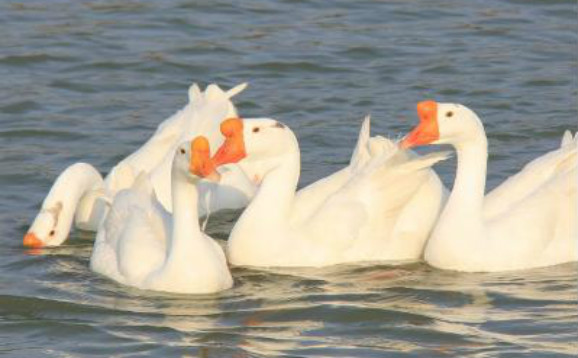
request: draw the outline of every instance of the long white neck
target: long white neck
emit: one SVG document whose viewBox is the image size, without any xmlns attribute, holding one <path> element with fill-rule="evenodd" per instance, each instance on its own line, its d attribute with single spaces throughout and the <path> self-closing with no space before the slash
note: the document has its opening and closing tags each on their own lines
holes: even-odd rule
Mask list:
<svg viewBox="0 0 578 358">
<path fill-rule="evenodd" d="M 484 132 L 465 142 L 453 143 L 457 153 L 457 171 L 454 185 L 444 212 L 452 212 L 452 217 L 456 218 L 458 216 L 464 220 L 471 219 L 482 220 L 482 213 L 485 193 L 487 158 L 487 141 Z"/>
<path fill-rule="evenodd" d="M 292 145 L 282 157 L 274 159 L 277 163 L 265 175 L 255 197 L 242 216 L 262 218 L 261 222 L 266 225 L 275 225 L 288 220 L 292 209 L 300 173 L 300 153 L 298 144 L 296 138 Z"/>
<path fill-rule="evenodd" d="M 300 169 L 300 156 L 298 146 L 296 143 L 294 147 L 287 151 L 282 158 L 275 158 L 275 162 L 271 168 L 266 170 L 260 186 L 256 194 L 235 225 L 228 240 L 229 261 L 234 264 L 250 265 L 266 261 L 272 262 L 271 254 L 278 252 L 280 247 L 285 247 L 289 236 L 281 234 L 290 232 L 289 228 L 291 216 Z"/>
<path fill-rule="evenodd" d="M 485 264 L 479 260 L 489 260 L 488 256 L 479 254 L 487 249 L 486 230 L 483 214 L 483 207 L 486 177 L 487 155 L 487 141 L 482 128 L 475 136 L 459 142 L 452 143 L 457 153 L 457 172 L 452 191 L 434 230 L 429 239 L 424 254 L 426 261 L 435 266 L 450 268 L 459 268 L 464 266 L 475 267 Z"/>
<path fill-rule="evenodd" d="M 102 177 L 98 171 L 90 165 L 85 163 L 77 163 L 70 166 L 61 173 L 53 185 L 42 205 L 41 213 L 47 211 L 52 213 L 55 217 L 57 221 L 55 230 L 58 236 L 49 242 L 52 245 L 58 245 L 64 241 L 68 236 L 71 228 L 75 213 L 80 202 L 87 193 L 104 190 L 104 183 Z"/>
<path fill-rule="evenodd" d="M 175 267 L 186 267 L 195 261 L 195 255 L 202 255 L 205 251 L 201 248 L 206 244 L 206 240 L 201 231 L 199 224 L 197 204 L 198 200 L 198 191 L 195 184 L 188 182 L 187 178 L 173 165 L 172 174 L 172 198 L 173 204 L 172 231 L 170 240 L 168 246 L 166 264 Z"/>
</svg>

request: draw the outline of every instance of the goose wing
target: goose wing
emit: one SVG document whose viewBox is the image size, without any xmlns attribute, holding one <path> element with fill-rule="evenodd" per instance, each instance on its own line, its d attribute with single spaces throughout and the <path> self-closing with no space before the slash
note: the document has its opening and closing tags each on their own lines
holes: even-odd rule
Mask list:
<svg viewBox="0 0 578 358">
<path fill-rule="evenodd" d="M 330 195 L 313 215 L 307 220 L 305 229 L 310 237 L 316 240 L 321 244 L 338 251 L 344 251 L 355 246 L 356 242 L 363 240 L 362 235 L 382 238 L 393 229 L 397 216 L 424 182 L 429 180 L 429 168 L 434 164 L 449 157 L 447 153 L 433 153 L 422 157 L 410 158 L 407 152 L 395 150 L 394 152 L 385 152 L 373 159 L 357 172 L 341 189 Z"/>
<path fill-rule="evenodd" d="M 572 138 L 571 134 L 567 131 L 563 138 L 561 147 L 535 159 L 529 163 L 518 173 L 510 177 L 499 186 L 485 196 L 484 203 L 484 215 L 486 219 L 491 219 L 498 216 L 503 213 L 507 212 L 541 188 L 547 183 L 555 178 L 562 173 L 576 162 L 578 145 L 577 138 Z"/>
</svg>

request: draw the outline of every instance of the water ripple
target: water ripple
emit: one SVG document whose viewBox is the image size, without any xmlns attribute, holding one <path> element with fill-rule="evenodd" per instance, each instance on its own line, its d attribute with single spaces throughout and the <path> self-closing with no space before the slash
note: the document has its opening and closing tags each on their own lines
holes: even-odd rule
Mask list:
<svg viewBox="0 0 578 358">
<path fill-rule="evenodd" d="M 20 248 L 23 235 L 56 175 L 75 161 L 88 161 L 104 173 L 139 145 L 155 130 L 157 124 L 187 103 L 187 88 L 193 81 L 205 84 L 216 81 L 227 87 L 249 80 L 250 88 L 235 98 L 242 116 L 269 116 L 281 119 L 295 130 L 303 152 L 301 186 L 343 167 L 349 160 L 362 117 L 372 113 L 373 133 L 398 138 L 416 122 L 415 103 L 425 98 L 464 103 L 478 111 L 485 123 L 490 146 L 488 187 L 493 187 L 537 155 L 557 147 L 564 129 L 576 130 L 578 81 L 575 49 L 578 42 L 575 1 L 556 0 L 462 2 L 459 7 L 448 1 L 336 1 L 327 3 L 305 0 L 245 1 L 241 2 L 168 0 L 163 2 L 62 0 L 49 4 L 35 0 L 0 3 L 0 30 L 3 35 L 0 59 L 0 167 L 0 244 L 0 355 L 19 357 L 106 356 L 170 357 L 175 356 L 224 357 L 574 357 L 578 351 L 576 329 L 578 300 L 576 264 L 504 274 L 463 274 L 438 270 L 419 263 L 343 265 L 322 269 L 266 269 L 233 268 L 235 288 L 218 294 L 195 296 L 166 294 L 128 288 L 89 272 L 88 263 L 95 234 L 75 230 L 64 247 L 31 252 Z M 208 233 L 225 241 L 240 211 L 216 214 L 209 224 Z M 443 180 L 450 185 L 455 175 L 455 159 L 437 166 Z"/>
</svg>

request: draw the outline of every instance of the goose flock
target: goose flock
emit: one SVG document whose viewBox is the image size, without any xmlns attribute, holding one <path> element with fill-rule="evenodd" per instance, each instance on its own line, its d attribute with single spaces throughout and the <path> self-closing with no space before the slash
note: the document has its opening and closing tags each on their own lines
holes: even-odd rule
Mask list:
<svg viewBox="0 0 578 358">
<path fill-rule="evenodd" d="M 491 192 L 486 193 L 487 141 L 482 122 L 474 112 L 463 105 L 423 100 L 417 106 L 419 124 L 398 142 L 370 134 L 370 118 L 364 120 L 349 164 L 340 170 L 299 190 L 300 150 L 296 136 L 287 125 L 270 118 L 241 119 L 231 99 L 247 87 L 242 84 L 226 91 L 212 83 L 204 91 L 194 84 L 189 90 L 189 103 L 180 111 L 160 124 L 153 136 L 140 148 L 114 166 L 105 178 L 91 165 L 83 163 L 72 164 L 57 178 L 23 240 L 25 247 L 38 248 L 62 245 L 73 228 L 97 232 L 90 261 L 90 269 L 122 284 L 144 289 L 181 293 L 208 293 L 221 291 L 234 286 L 228 265 L 316 267 L 345 263 L 385 261 L 400 262 L 423 260 L 436 268 L 469 272 L 507 271 L 554 265 L 578 260 L 577 196 L 578 174 L 578 137 L 566 131 L 558 148 L 534 160 Z M 225 250 L 204 232 L 198 219 L 218 210 L 245 208 L 231 231 Z M 435 152 L 420 157 L 410 148 L 449 143 L 457 154 L 457 172 L 452 192 L 446 189 L 432 167 L 449 156 L 449 152 Z"/>
</svg>

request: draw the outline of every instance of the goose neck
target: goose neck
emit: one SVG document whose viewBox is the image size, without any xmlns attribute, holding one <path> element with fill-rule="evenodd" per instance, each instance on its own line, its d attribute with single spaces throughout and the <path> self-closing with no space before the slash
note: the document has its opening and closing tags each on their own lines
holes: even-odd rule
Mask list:
<svg viewBox="0 0 578 358">
<path fill-rule="evenodd" d="M 459 205 L 461 209 L 467 212 L 475 211 L 481 213 L 482 209 L 485 192 L 487 160 L 487 141 L 485 136 L 481 136 L 476 139 L 454 144 L 457 154 L 457 171 L 452 193 L 449 200 L 448 205 Z"/>
<path fill-rule="evenodd" d="M 198 200 L 198 191 L 195 183 L 191 183 L 187 178 L 173 170 L 172 177 L 172 190 L 173 214 L 172 231 L 167 253 L 167 260 L 173 262 L 182 260 L 185 262 L 191 261 L 191 255 L 198 251 L 196 249 L 203 238 L 199 223 L 197 206 Z"/>
<path fill-rule="evenodd" d="M 300 168 L 300 156 L 299 149 L 297 148 L 289 151 L 281 157 L 277 159 L 272 167 L 265 175 L 254 199 L 251 205 L 255 208 L 260 208 L 272 215 L 277 214 L 287 218 L 291 210 L 299 178 Z"/>
<path fill-rule="evenodd" d="M 52 211 L 57 218 L 57 231 L 60 237 L 59 242 L 52 242 L 53 245 L 59 244 L 67 238 L 71 228 L 75 213 L 83 196 L 90 192 L 98 190 L 103 190 L 104 184 L 102 177 L 92 166 L 84 163 L 77 163 L 67 168 L 57 179 L 43 203 L 42 209 Z"/>
</svg>

